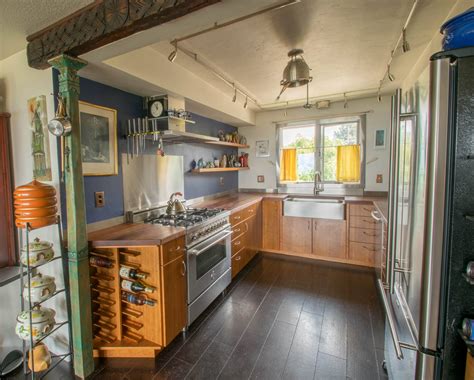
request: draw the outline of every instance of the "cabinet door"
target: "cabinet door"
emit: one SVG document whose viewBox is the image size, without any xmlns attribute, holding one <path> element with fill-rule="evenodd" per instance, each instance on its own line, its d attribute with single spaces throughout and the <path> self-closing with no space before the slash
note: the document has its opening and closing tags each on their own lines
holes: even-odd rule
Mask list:
<svg viewBox="0 0 474 380">
<path fill-rule="evenodd" d="M 320 256 L 345 259 L 346 257 L 346 247 L 347 243 L 346 236 L 346 221 L 319 219 L 313 219 L 313 254 Z"/>
<path fill-rule="evenodd" d="M 280 221 L 282 213 L 282 204 L 281 200 L 264 199 L 262 203 L 262 248 L 265 249 L 280 250 Z"/>
<path fill-rule="evenodd" d="M 307 218 L 283 216 L 282 218 L 281 229 L 280 248 L 281 250 L 295 253 L 300 253 L 311 254 L 312 248 L 312 238 L 311 219 Z"/>
<path fill-rule="evenodd" d="M 185 257 L 182 256 L 162 267 L 162 282 L 164 325 L 164 346 L 168 345 L 181 331 L 186 326 L 187 320 L 187 307 L 186 303 L 187 291 L 186 281 L 187 283 L 186 272 Z"/>
</svg>

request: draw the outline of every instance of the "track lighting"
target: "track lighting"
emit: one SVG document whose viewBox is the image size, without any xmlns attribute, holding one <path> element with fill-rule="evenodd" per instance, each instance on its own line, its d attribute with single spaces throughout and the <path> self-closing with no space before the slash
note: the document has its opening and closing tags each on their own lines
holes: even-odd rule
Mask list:
<svg viewBox="0 0 474 380">
<path fill-rule="evenodd" d="M 168 57 L 168 59 L 170 62 L 174 62 L 177 56 L 178 52 L 178 48 L 177 41 L 173 41 L 174 49 L 170 54 Z"/>
<path fill-rule="evenodd" d="M 344 98 L 344 108 L 347 109 L 348 107 L 348 103 L 346 95 L 346 93 L 343 94 Z"/>
<path fill-rule="evenodd" d="M 392 82 L 396 79 L 394 75 L 390 72 L 390 65 L 388 65 L 387 70 L 387 75 L 388 79 Z"/>
<path fill-rule="evenodd" d="M 235 103 L 237 99 L 237 90 L 234 86 L 234 94 L 232 99 L 232 103 L 233 102 Z"/>
<path fill-rule="evenodd" d="M 244 106 L 243 104 L 244 109 L 248 108 L 247 107 L 248 102 L 248 98 L 246 95 Z"/>
<path fill-rule="evenodd" d="M 403 29 L 402 32 L 402 49 L 403 53 L 410 51 L 410 46 L 406 38 L 406 29 Z"/>
</svg>

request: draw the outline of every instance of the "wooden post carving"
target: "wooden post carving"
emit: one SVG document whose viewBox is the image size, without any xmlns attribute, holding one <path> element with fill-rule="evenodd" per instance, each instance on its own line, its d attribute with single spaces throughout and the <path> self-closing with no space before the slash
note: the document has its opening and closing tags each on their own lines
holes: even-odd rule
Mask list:
<svg viewBox="0 0 474 380">
<path fill-rule="evenodd" d="M 81 151 L 81 139 L 79 119 L 79 78 L 76 72 L 88 63 L 83 60 L 66 55 L 61 55 L 50 60 L 49 64 L 59 70 L 59 93 L 65 100 L 66 108 L 72 124 L 72 133 L 65 138 L 65 162 L 65 181 L 67 212 L 67 247 L 69 266 L 71 305 L 71 320 L 73 337 L 74 365 L 76 375 L 83 378 L 91 374 L 94 369 L 93 356 L 92 327 L 87 233 L 86 232 L 85 201 Z"/>
</svg>

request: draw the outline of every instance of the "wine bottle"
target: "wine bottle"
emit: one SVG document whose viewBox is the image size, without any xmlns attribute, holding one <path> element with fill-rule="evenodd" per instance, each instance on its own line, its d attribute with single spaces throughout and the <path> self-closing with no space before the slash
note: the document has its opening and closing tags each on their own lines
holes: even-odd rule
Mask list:
<svg viewBox="0 0 474 380">
<path fill-rule="evenodd" d="M 123 300 L 136 305 L 144 305 L 153 306 L 157 303 L 155 301 L 148 299 L 145 296 L 137 294 L 134 294 L 122 291 L 121 295 Z"/>
<path fill-rule="evenodd" d="M 130 267 L 122 266 L 121 265 L 119 273 L 122 278 L 131 279 L 135 280 L 146 279 L 147 275 L 146 273 L 141 272 L 136 269 Z"/>
<path fill-rule="evenodd" d="M 152 287 L 145 285 L 142 283 L 138 281 L 122 280 L 121 285 L 121 287 L 125 290 L 135 292 L 139 292 L 144 291 L 148 293 L 152 293 L 155 289 Z"/>
<path fill-rule="evenodd" d="M 112 268 L 113 266 L 113 262 L 110 260 L 105 258 L 94 256 L 90 256 L 89 260 L 90 264 L 95 266 L 107 268 Z"/>
</svg>

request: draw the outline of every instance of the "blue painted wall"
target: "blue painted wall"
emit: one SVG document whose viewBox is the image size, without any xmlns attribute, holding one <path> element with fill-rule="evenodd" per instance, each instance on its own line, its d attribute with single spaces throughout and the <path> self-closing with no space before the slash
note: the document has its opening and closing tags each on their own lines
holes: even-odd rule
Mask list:
<svg viewBox="0 0 474 380">
<path fill-rule="evenodd" d="M 142 116 L 143 110 L 142 98 L 136 95 L 93 81 L 80 77 L 80 100 L 105 107 L 116 109 L 117 113 L 118 148 L 119 154 L 118 161 L 119 167 L 117 176 L 110 176 L 84 177 L 84 183 L 87 223 L 92 223 L 124 215 L 123 198 L 123 187 L 121 153 L 126 153 L 126 141 L 121 137 L 125 134 L 126 124 L 128 119 Z M 237 172 L 202 174 L 193 174 L 189 172 L 191 161 L 202 158 L 207 162 L 215 157 L 220 158 L 223 153 L 236 155 L 238 150 L 215 146 L 207 146 L 203 144 L 177 144 L 175 145 L 165 145 L 165 154 L 174 155 L 183 155 L 185 198 L 190 199 L 238 188 L 238 176 Z M 226 132 L 234 132 L 236 128 L 214 120 L 197 115 L 192 115 L 197 124 L 187 125 L 187 131 L 212 136 L 216 136 L 219 130 Z M 105 206 L 97 209 L 94 204 L 94 194 L 98 191 L 105 191 Z M 56 94 L 58 90 L 58 76 L 57 71 L 53 69 L 53 84 Z M 154 154 L 154 148 L 150 147 L 146 153 Z M 220 177 L 222 177 L 224 184 L 220 186 Z M 66 210 L 64 203 L 61 210 Z M 60 199 L 65 200 L 64 195 Z"/>
</svg>

